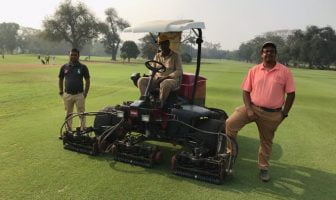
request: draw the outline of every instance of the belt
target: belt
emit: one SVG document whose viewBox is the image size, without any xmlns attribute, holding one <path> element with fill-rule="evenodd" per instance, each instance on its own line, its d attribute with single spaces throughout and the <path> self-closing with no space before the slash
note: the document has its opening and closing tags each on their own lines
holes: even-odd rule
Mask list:
<svg viewBox="0 0 336 200">
<path fill-rule="evenodd" d="M 282 110 L 282 107 L 274 109 L 270 108 L 268 108 L 254 105 L 257 107 L 263 110 L 263 111 L 270 112 L 278 112 Z"/>
<path fill-rule="evenodd" d="M 73 95 L 75 95 L 83 92 L 84 91 L 78 92 L 74 92 L 64 91 L 67 93 Z"/>
</svg>

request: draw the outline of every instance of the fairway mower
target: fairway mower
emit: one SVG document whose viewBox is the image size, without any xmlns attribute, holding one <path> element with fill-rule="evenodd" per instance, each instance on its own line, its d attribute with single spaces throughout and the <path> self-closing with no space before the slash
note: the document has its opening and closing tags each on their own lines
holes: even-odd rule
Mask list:
<svg viewBox="0 0 336 200">
<path fill-rule="evenodd" d="M 60 133 L 64 148 L 70 150 L 91 155 L 98 155 L 104 153 L 111 154 L 114 160 L 150 168 L 158 164 L 164 155 L 159 146 L 151 144 L 145 141 L 158 141 L 181 145 L 182 149 L 171 157 L 171 169 L 173 174 L 213 183 L 220 184 L 231 173 L 238 151 L 237 142 L 225 134 L 225 122 L 227 115 L 224 110 L 205 107 L 206 85 L 206 78 L 199 76 L 201 59 L 202 31 L 205 27 L 203 22 L 195 22 L 191 20 L 180 20 L 176 21 L 154 21 L 125 29 L 126 32 L 143 32 L 158 33 L 159 37 L 163 35 L 168 36 L 171 43 L 171 49 L 178 53 L 183 30 L 191 30 L 196 36 L 196 42 L 198 47 L 197 62 L 195 74 L 184 73 L 180 89 L 171 92 L 163 108 L 159 107 L 159 92 L 150 88 L 150 83 L 157 71 L 163 71 L 167 68 L 163 64 L 153 60 L 145 61 L 145 65 L 151 72 L 150 79 L 145 94 L 135 101 L 126 101 L 119 105 L 108 106 L 98 112 L 75 113 L 63 123 Z M 78 117 L 90 117 L 94 117 L 94 122 L 92 126 L 83 129 L 79 127 L 72 131 L 67 125 L 67 120 Z M 136 86 L 140 73 L 133 73 L 131 79 Z M 227 152 L 229 146 L 235 151 Z"/>
</svg>

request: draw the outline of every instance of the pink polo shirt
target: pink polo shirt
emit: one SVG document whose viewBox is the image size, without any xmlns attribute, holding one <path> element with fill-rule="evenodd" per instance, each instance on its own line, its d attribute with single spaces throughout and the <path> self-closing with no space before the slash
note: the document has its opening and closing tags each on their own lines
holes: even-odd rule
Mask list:
<svg viewBox="0 0 336 200">
<path fill-rule="evenodd" d="M 284 104 L 285 98 L 285 93 L 290 93 L 295 91 L 295 87 L 293 78 L 290 70 L 285 66 L 279 63 L 277 63 L 271 70 L 267 70 L 262 63 L 255 66 L 250 69 L 242 84 L 242 89 L 245 91 L 250 92 L 251 100 L 253 104 L 258 106 L 275 109 L 280 107 Z"/>
</svg>

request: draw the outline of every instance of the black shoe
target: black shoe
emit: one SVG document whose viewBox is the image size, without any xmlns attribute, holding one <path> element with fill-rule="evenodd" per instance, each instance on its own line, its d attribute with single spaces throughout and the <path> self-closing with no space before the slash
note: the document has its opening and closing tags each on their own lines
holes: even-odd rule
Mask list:
<svg viewBox="0 0 336 200">
<path fill-rule="evenodd" d="M 270 180 L 270 176 L 269 175 L 268 170 L 265 170 L 261 169 L 259 173 L 259 178 L 264 182 L 268 182 Z"/>
</svg>

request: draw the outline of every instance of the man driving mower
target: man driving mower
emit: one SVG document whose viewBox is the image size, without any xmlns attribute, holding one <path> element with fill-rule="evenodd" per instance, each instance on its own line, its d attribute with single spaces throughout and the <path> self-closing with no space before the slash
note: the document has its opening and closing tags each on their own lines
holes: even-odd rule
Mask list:
<svg viewBox="0 0 336 200">
<path fill-rule="evenodd" d="M 160 72 L 160 71 L 155 74 L 154 78 L 150 87 L 150 90 L 153 90 L 159 87 L 160 93 L 159 97 L 160 101 L 160 107 L 163 108 L 166 100 L 171 91 L 177 90 L 180 86 L 183 73 L 181 63 L 182 63 L 181 58 L 179 54 L 170 49 L 170 43 L 169 39 L 166 35 L 160 34 L 157 41 L 159 46 L 160 51 L 155 55 L 154 60 L 159 62 L 163 64 L 166 68 L 165 72 Z M 147 86 L 149 82 L 150 77 L 143 77 L 138 80 L 138 85 L 141 95 L 144 96 L 146 91 Z"/>
</svg>

